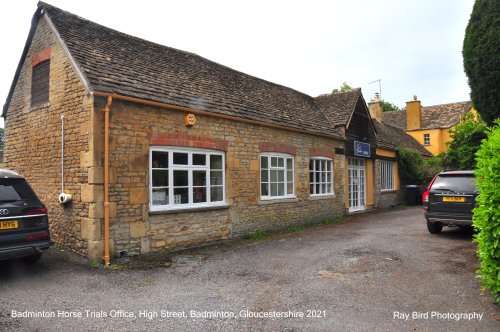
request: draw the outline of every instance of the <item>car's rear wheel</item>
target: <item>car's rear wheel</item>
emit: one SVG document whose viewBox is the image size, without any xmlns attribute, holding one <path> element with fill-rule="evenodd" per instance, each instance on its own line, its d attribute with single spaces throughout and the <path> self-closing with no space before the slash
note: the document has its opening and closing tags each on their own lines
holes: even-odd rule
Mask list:
<svg viewBox="0 0 500 332">
<path fill-rule="evenodd" d="M 37 263 L 40 259 L 41 257 L 41 253 L 39 253 L 29 256 L 23 258 L 24 262 L 28 264 L 33 264 Z"/>
<path fill-rule="evenodd" d="M 440 223 L 436 222 L 437 223 L 432 223 L 428 221 L 427 220 L 427 225 L 428 231 L 432 234 L 437 234 L 441 232 L 443 227 L 444 226 Z"/>
</svg>

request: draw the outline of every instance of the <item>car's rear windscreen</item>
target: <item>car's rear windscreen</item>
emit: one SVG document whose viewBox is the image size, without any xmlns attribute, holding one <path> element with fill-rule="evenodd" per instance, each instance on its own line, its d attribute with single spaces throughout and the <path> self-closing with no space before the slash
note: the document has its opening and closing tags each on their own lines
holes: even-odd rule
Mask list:
<svg viewBox="0 0 500 332">
<path fill-rule="evenodd" d="M 24 179 L 14 178 L 16 179 L 0 179 L 0 202 L 10 201 L 27 200 L 36 200 L 37 198 L 35 194 L 27 183 Z"/>
<path fill-rule="evenodd" d="M 431 188 L 431 192 L 436 191 L 445 191 L 462 192 L 466 192 L 470 193 L 472 192 L 476 192 L 476 186 L 474 177 L 472 174 L 456 175 L 449 175 L 444 174 L 438 175 Z"/>
</svg>

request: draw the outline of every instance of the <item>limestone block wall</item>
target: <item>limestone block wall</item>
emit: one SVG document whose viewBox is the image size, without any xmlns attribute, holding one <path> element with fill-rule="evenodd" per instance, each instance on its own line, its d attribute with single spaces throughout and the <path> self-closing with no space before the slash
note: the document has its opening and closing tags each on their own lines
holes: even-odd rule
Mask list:
<svg viewBox="0 0 500 332">
<path fill-rule="evenodd" d="M 113 175 L 110 187 L 110 200 L 115 206 L 115 212 L 111 219 L 111 239 L 115 251 L 126 251 L 130 253 L 145 253 L 152 250 L 187 247 L 241 235 L 244 231 L 279 229 L 309 221 L 317 222 L 325 218 L 344 214 L 344 171 L 345 159 L 343 155 L 334 155 L 335 147 L 344 148 L 343 141 L 306 134 L 197 114 L 195 127 L 186 127 L 184 123 L 184 112 L 127 102 L 114 99 L 110 115 L 110 171 Z M 149 213 L 149 146 L 173 145 L 225 150 L 226 160 L 226 197 L 227 207 L 211 210 L 192 210 L 184 212 Z M 296 200 L 260 201 L 260 153 L 272 149 L 295 153 L 295 184 Z M 319 198 L 309 197 L 309 157 L 322 151 L 334 157 L 334 183 L 335 195 Z M 95 112 L 103 106 L 103 99 L 95 98 Z"/>
<path fill-rule="evenodd" d="M 81 152 L 89 150 L 90 115 L 92 114 L 93 104 L 92 98 L 86 96 L 86 91 L 70 62 L 46 21 L 43 17 L 37 29 L 26 59 L 22 65 L 22 69 L 9 106 L 5 121 L 5 130 L 6 138 L 4 155 L 5 167 L 18 171 L 21 175 L 25 176 L 40 198 L 48 208 L 51 233 L 53 240 L 64 244 L 83 254 L 87 254 L 87 239 L 82 234 L 82 220 L 88 216 L 88 203 L 83 201 L 81 195 L 81 185 L 88 183 L 88 167 L 81 165 Z M 31 90 L 32 60 L 39 54 L 47 54 L 50 53 L 50 76 L 49 103 L 36 107 L 31 107 Z M 57 198 L 61 190 L 61 115 L 65 116 L 65 191 L 73 195 L 74 201 L 66 206 L 60 205 Z"/>
</svg>

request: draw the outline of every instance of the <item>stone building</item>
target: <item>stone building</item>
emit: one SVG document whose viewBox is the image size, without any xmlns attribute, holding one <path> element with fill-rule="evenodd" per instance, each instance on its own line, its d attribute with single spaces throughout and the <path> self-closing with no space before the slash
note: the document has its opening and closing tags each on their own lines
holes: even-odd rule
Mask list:
<svg viewBox="0 0 500 332">
<path fill-rule="evenodd" d="M 121 33 L 40 2 L 32 20 L 32 26 L 3 111 L 6 127 L 5 162 L 8 168 L 18 171 L 27 178 L 48 208 L 53 239 L 88 257 L 108 259 L 118 253 L 138 254 L 173 248 L 185 248 L 239 236 L 245 232 L 286 228 L 307 221 L 316 222 L 366 208 L 396 204 L 398 199 L 382 200 L 377 197 L 381 191 L 398 192 L 394 146 L 378 140 L 377 131 L 360 90 L 353 90 L 354 103 L 339 102 L 343 109 L 332 113 L 320 98 L 314 98 L 294 90 L 247 75 L 190 53 L 163 46 Z M 355 180 L 348 180 L 351 173 L 359 181 L 367 181 L 365 203 L 352 195 Z M 384 168 L 382 188 L 376 174 L 380 174 L 378 161 L 392 161 Z M 360 162 L 351 165 L 351 160 L 366 160 L 367 175 L 362 178 Z M 342 96 L 337 95 L 328 99 L 333 102 Z"/>
</svg>

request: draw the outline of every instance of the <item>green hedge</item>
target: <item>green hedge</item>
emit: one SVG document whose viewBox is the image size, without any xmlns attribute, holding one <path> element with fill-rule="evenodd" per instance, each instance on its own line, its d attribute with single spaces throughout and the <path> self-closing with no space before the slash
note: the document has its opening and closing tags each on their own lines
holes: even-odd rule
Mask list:
<svg viewBox="0 0 500 332">
<path fill-rule="evenodd" d="M 473 224 L 477 232 L 475 236 L 474 241 L 478 243 L 478 254 L 481 264 L 478 272 L 484 290 L 490 290 L 495 299 L 496 303 L 500 305 L 500 189 L 500 120 L 497 120 L 495 125 L 492 129 L 487 131 L 488 138 L 482 142 L 481 148 L 477 153 L 477 164 L 475 174 L 478 187 L 479 195 L 477 199 L 478 207 L 474 209 Z"/>
</svg>

